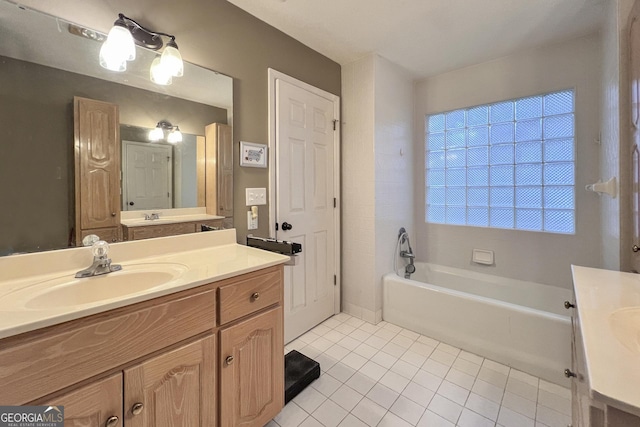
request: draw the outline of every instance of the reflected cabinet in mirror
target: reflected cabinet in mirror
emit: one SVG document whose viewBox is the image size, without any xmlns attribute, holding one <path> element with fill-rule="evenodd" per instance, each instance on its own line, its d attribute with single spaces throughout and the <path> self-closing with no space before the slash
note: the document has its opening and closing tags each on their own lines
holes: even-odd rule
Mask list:
<svg viewBox="0 0 640 427">
<path fill-rule="evenodd" d="M 64 248 L 78 244 L 86 230 L 101 230 L 100 238 L 122 240 L 121 217 L 140 219 L 152 211 L 173 217 L 187 213 L 226 217 L 225 224 L 232 226 L 233 169 L 226 153 L 213 138 L 220 135 L 219 126 L 229 129 L 225 137 L 231 145 L 233 83 L 230 77 L 185 62 L 183 77 L 173 78 L 171 85 L 161 86 L 149 81 L 149 66 L 158 53 L 137 47 L 136 60 L 127 63 L 127 71 L 118 73 L 101 68 L 98 61 L 103 35 L 56 18 L 0 0 L 0 125 L 3 131 L 0 153 L 0 255 Z"/>
</svg>

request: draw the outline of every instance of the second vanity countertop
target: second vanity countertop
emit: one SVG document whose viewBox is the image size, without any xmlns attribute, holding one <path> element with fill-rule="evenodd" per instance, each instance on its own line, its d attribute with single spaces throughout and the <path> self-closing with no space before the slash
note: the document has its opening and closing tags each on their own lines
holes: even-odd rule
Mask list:
<svg viewBox="0 0 640 427">
<path fill-rule="evenodd" d="M 121 219 L 121 224 L 128 227 L 135 227 L 146 226 L 161 225 L 199 221 L 204 221 L 224 219 L 226 217 L 206 214 L 191 214 L 189 215 L 162 216 L 158 219 L 150 220 L 145 220 L 144 217 L 138 217 L 130 219 Z"/>
<path fill-rule="evenodd" d="M 593 397 L 605 403 L 640 416 L 640 338 L 640 275 L 631 273 L 575 266 L 572 267 L 576 304 L 579 316 L 590 389 Z"/>
<path fill-rule="evenodd" d="M 4 257 L 0 258 L 0 339 L 11 336 L 166 295 L 287 262 L 289 257 L 237 244 L 235 229 L 203 233 L 198 233 L 154 239 L 119 243 L 110 246 L 109 256 L 114 264 L 121 264 L 124 272 L 139 269 L 153 270 L 153 265 L 168 264 L 179 267 L 180 273 L 176 278 L 161 285 L 115 297 L 94 302 L 63 306 L 47 305 L 31 308 L 27 302 L 51 282 L 54 287 L 57 279 L 73 279 L 76 272 L 90 266 L 93 258 L 90 247 L 77 248 Z M 100 280 L 100 278 L 119 274 L 115 272 L 106 275 L 79 279 L 81 281 Z"/>
</svg>

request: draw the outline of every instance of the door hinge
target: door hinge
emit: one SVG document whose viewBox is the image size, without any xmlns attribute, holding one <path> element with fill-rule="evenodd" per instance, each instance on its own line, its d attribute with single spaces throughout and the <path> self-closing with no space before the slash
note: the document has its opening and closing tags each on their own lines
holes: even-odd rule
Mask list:
<svg viewBox="0 0 640 427">
<path fill-rule="evenodd" d="M 339 120 L 335 119 L 333 121 L 333 130 L 335 131 L 337 129 L 337 125 L 338 121 Z"/>
<path fill-rule="evenodd" d="M 334 286 L 337 286 L 337 277 L 338 276 L 334 275 Z"/>
<path fill-rule="evenodd" d="M 167 193 L 167 197 L 169 198 L 170 197 L 170 193 L 168 191 Z"/>
<path fill-rule="evenodd" d="M 336 208 L 337 206 L 337 199 L 335 198 L 333 198 L 333 207 Z"/>
<path fill-rule="evenodd" d="M 277 222 L 275 224 L 275 231 L 278 231 L 279 230 L 279 226 Z"/>
</svg>

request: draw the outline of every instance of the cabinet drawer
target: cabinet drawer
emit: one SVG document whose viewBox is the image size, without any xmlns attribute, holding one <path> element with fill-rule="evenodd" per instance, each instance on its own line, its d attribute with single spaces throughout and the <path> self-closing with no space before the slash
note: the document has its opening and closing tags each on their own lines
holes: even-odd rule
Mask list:
<svg viewBox="0 0 640 427">
<path fill-rule="evenodd" d="M 279 302 L 281 298 L 282 286 L 282 278 L 280 270 L 273 270 L 266 273 L 255 276 L 251 276 L 228 285 L 219 287 L 219 323 L 224 324 L 242 317 L 256 311 Z"/>
<path fill-rule="evenodd" d="M 97 235 L 100 239 L 109 243 L 118 242 L 122 240 L 121 235 L 121 231 L 120 227 L 115 227 L 111 228 L 91 229 L 85 229 L 81 230 L 81 234 L 80 241 L 87 236 L 92 234 Z"/>
<path fill-rule="evenodd" d="M 128 233 L 129 240 L 136 240 L 161 237 L 184 234 L 193 233 L 196 231 L 196 224 L 192 222 L 181 223 L 162 225 L 153 225 L 129 228 Z"/>
<path fill-rule="evenodd" d="M 172 299 L 151 300 L 113 313 L 108 312 L 70 323 L 60 325 L 0 341 L 0 397 L 0 402 L 5 405 L 19 405 L 49 394 L 152 353 L 215 327 L 215 290 Z"/>
</svg>

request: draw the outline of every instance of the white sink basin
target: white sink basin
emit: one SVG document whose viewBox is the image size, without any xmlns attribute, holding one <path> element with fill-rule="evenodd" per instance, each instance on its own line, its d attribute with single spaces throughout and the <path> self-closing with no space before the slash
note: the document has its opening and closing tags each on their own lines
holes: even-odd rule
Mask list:
<svg viewBox="0 0 640 427">
<path fill-rule="evenodd" d="M 103 275 L 84 278 L 75 278 L 72 274 L 44 281 L 21 289 L 5 296 L 3 300 L 9 298 L 15 303 L 29 309 L 40 310 L 81 306 L 131 295 L 165 285 L 172 281 L 177 279 L 189 269 L 186 265 L 175 263 L 148 263 L 144 264 L 137 264 L 123 265 L 122 270 Z"/>
<path fill-rule="evenodd" d="M 618 310 L 610 314 L 609 321 L 610 327 L 614 335 L 619 342 L 634 353 L 640 354 L 640 307 L 631 307 Z"/>
</svg>

